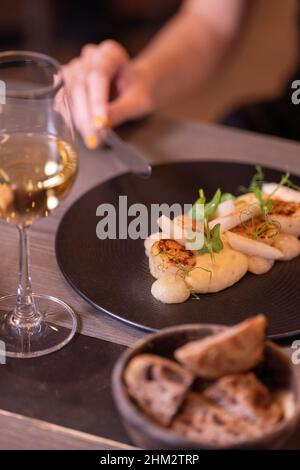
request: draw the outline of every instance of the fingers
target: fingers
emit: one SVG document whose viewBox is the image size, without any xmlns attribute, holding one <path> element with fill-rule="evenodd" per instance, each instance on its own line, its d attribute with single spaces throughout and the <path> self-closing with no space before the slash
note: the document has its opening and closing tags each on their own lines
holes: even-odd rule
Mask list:
<svg viewBox="0 0 300 470">
<path fill-rule="evenodd" d="M 81 53 L 80 56 L 82 59 L 88 63 L 89 62 L 91 57 L 98 46 L 96 44 L 88 43 L 81 49 Z"/>
<path fill-rule="evenodd" d="M 68 65 L 64 67 L 64 77 L 72 99 L 72 112 L 76 126 L 83 138 L 86 144 L 90 148 L 95 148 L 99 143 L 99 128 L 103 128 L 108 118 L 108 105 L 110 92 L 111 82 L 128 62 L 129 58 L 124 48 L 114 41 L 109 40 L 97 45 L 89 44 L 84 47 L 79 58 L 72 61 Z"/>
<path fill-rule="evenodd" d="M 89 100 L 86 85 L 84 81 L 79 81 L 72 87 L 72 104 L 74 111 L 75 109 L 74 116 L 75 124 L 82 136 L 85 142 L 86 146 L 90 149 L 94 149 L 99 145 L 99 140 L 94 130 L 94 127 L 91 120 L 91 113 L 89 107 Z"/>
<path fill-rule="evenodd" d="M 104 41 L 100 46 L 95 48 L 91 47 L 86 48 L 83 53 L 84 59 L 87 63 L 91 71 L 87 78 L 87 84 L 91 113 L 92 111 L 92 121 L 96 128 L 103 127 L 103 123 L 107 122 L 108 116 L 107 111 L 112 80 L 116 77 L 127 63 L 129 59 L 127 54 L 124 48 L 114 41 L 108 40 L 110 41 Z"/>
<path fill-rule="evenodd" d="M 97 147 L 99 142 L 96 134 L 94 131 L 94 127 L 91 120 L 91 112 L 89 106 L 89 98 L 87 86 L 85 78 L 86 78 L 88 72 L 85 64 L 79 59 L 73 59 L 68 65 L 63 67 L 63 73 L 67 88 L 70 96 L 72 116 L 76 127 L 88 148 L 93 149 Z"/>
<path fill-rule="evenodd" d="M 95 128 L 100 127 L 101 123 L 107 121 L 107 106 L 109 98 L 110 88 L 110 78 L 102 74 L 97 71 L 94 71 L 89 74 L 87 78 L 87 86 L 91 116 L 90 115 L 91 122 Z"/>
<path fill-rule="evenodd" d="M 91 68 L 95 68 L 97 69 L 106 75 L 111 75 L 120 67 L 128 62 L 129 57 L 125 49 L 120 44 L 115 41 L 111 40 L 106 40 L 97 46 L 93 47 L 95 45 L 89 45 L 84 47 L 82 53 L 82 57 L 86 64 Z"/>
</svg>

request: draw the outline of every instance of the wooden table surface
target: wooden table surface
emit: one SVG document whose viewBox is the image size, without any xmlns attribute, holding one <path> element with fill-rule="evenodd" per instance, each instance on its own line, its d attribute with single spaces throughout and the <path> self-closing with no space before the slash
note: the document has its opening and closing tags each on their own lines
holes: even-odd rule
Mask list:
<svg viewBox="0 0 300 470">
<path fill-rule="evenodd" d="M 133 143 L 146 154 L 151 164 L 170 161 L 195 160 L 225 160 L 265 165 L 284 170 L 288 168 L 291 172 L 300 175 L 300 144 L 275 138 L 208 125 L 184 121 L 175 121 L 158 116 L 123 130 L 124 137 Z M 66 282 L 57 265 L 54 249 L 55 234 L 61 218 L 66 209 L 81 195 L 92 187 L 127 170 L 112 151 L 89 152 L 79 144 L 80 168 L 78 178 L 71 194 L 58 210 L 48 218 L 38 222 L 31 228 L 31 249 L 34 292 L 45 293 L 57 296 L 71 305 L 80 317 L 80 334 L 111 341 L 128 347 L 145 334 L 136 328 L 130 327 L 94 309 L 78 296 Z M 98 449 L 128 448 L 128 446 L 95 436 L 12 413 L 4 410 L 0 410 L 0 430 L 6 430 L 0 433 L 0 448 Z M 18 242 L 15 228 L 1 223 L 0 240 L 0 296 L 15 292 L 17 277 Z"/>
</svg>

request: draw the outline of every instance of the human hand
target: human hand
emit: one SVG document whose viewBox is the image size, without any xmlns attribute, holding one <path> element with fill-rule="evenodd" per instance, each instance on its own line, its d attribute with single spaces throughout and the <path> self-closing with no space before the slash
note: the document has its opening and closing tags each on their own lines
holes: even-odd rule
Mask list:
<svg viewBox="0 0 300 470">
<path fill-rule="evenodd" d="M 99 144 L 101 139 L 101 129 L 110 126 L 115 126 L 127 120 L 138 118 L 151 112 L 152 106 L 149 87 L 144 73 L 130 59 L 124 48 L 115 41 L 107 40 L 98 45 L 90 44 L 84 46 L 80 56 L 63 67 L 63 72 L 68 92 L 70 93 L 72 113 L 76 127 L 82 136 L 87 147 L 94 150 Z M 109 100 L 112 92 L 114 96 L 112 101 Z"/>
</svg>

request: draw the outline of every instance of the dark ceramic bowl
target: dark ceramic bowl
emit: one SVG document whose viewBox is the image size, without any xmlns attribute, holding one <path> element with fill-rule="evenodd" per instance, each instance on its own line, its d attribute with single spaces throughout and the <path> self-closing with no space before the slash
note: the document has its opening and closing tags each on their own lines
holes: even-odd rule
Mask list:
<svg viewBox="0 0 300 470">
<path fill-rule="evenodd" d="M 296 429 L 300 421 L 300 367 L 294 366 L 283 350 L 279 347 L 272 343 L 266 343 L 265 360 L 256 370 L 257 374 L 263 382 L 271 388 L 281 389 L 287 398 L 286 417 L 270 431 L 257 438 L 245 441 L 241 441 L 229 446 L 210 446 L 205 443 L 195 442 L 177 435 L 158 425 L 145 415 L 135 404 L 127 394 L 123 379 L 124 370 L 131 359 L 137 355 L 144 353 L 151 353 L 171 358 L 175 349 L 189 341 L 200 339 L 223 330 L 224 326 L 193 324 L 194 325 L 179 326 L 168 328 L 147 336 L 145 340 L 140 341 L 131 349 L 122 354 L 115 366 L 112 378 L 113 393 L 116 404 L 126 429 L 134 444 L 140 448 L 151 449 L 167 449 L 171 450 L 196 449 L 279 449 Z"/>
</svg>

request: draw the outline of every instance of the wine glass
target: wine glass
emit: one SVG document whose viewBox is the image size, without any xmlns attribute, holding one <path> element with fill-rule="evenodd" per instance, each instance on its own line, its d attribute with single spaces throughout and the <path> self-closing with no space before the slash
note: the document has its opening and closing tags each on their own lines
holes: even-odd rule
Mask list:
<svg viewBox="0 0 300 470">
<path fill-rule="evenodd" d="M 5 103 L 0 105 L 0 219 L 17 226 L 19 234 L 19 279 L 17 293 L 0 298 L 0 341 L 4 342 L 7 356 L 21 358 L 36 357 L 58 350 L 70 341 L 76 332 L 77 320 L 73 311 L 66 303 L 52 296 L 32 293 L 28 244 L 28 229 L 39 217 L 47 217 L 68 194 L 74 182 L 77 171 L 77 156 L 74 150 L 74 134 L 67 96 L 60 65 L 57 61 L 43 54 L 23 51 L 0 52 L 0 80 L 6 91 Z"/>
</svg>

